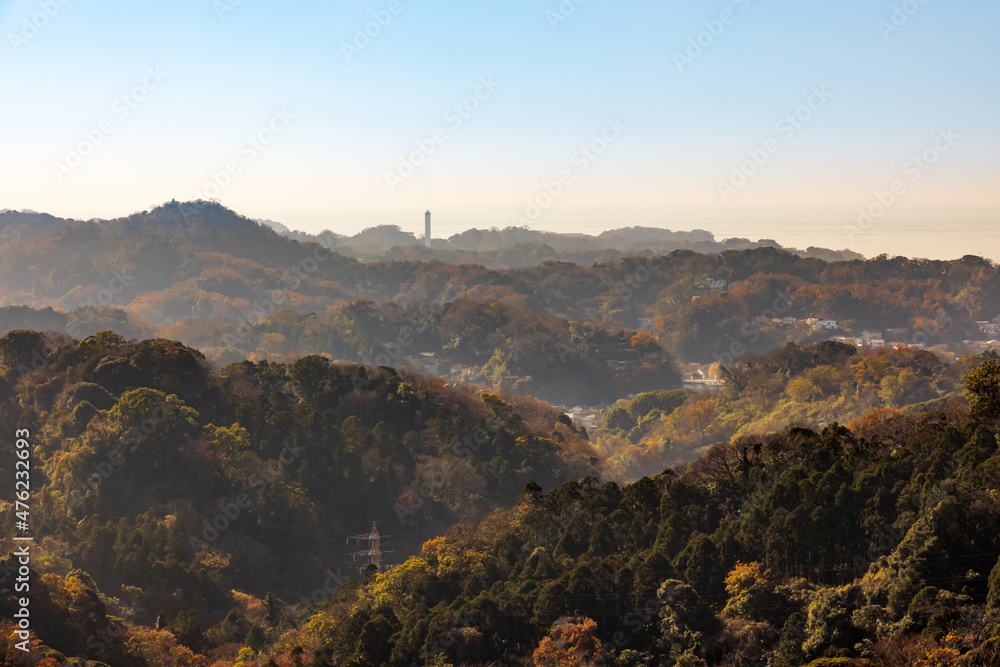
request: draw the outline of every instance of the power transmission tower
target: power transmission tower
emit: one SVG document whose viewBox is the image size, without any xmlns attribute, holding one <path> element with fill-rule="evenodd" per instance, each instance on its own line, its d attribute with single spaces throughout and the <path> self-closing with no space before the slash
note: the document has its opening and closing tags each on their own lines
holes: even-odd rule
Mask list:
<svg viewBox="0 0 1000 667">
<path fill-rule="evenodd" d="M 371 533 L 352 536 L 347 538 L 348 545 L 351 539 L 360 542 L 367 541 L 370 548 L 354 552 L 352 555 L 355 561 L 360 557 L 368 558 L 368 564 L 375 566 L 377 571 L 381 572 L 383 555 L 392 553 L 391 551 L 385 552 L 381 550 L 381 544 L 382 540 L 388 540 L 390 536 L 382 536 L 378 531 L 377 526 L 377 522 L 373 521 Z M 361 568 L 362 575 L 366 568 Z"/>
</svg>

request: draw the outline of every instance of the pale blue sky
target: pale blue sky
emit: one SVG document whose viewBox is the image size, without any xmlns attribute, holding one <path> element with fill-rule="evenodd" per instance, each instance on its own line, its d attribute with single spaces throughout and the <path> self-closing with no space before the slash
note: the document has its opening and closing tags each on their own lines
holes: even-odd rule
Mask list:
<svg viewBox="0 0 1000 667">
<path fill-rule="evenodd" d="M 983 253 L 999 259 L 1000 169 L 999 4 L 985 0 L 909 0 L 916 12 L 887 39 L 878 25 L 905 3 L 879 0 L 694 2 L 586 0 L 553 28 L 558 0 L 508 0 L 502 3 L 399 0 L 391 22 L 348 62 L 342 49 L 389 1 L 279 3 L 273 0 L 244 0 L 221 18 L 216 8 L 231 0 L 114 1 L 52 0 L 53 17 L 42 20 L 46 0 L 0 2 L 0 84 L 5 92 L 0 140 L 0 208 L 30 208 L 78 218 L 119 216 L 173 198 L 194 199 L 231 161 L 239 170 L 217 194 L 221 202 L 249 216 L 273 218 L 298 229 L 352 232 L 374 224 L 393 223 L 418 232 L 424 209 L 433 208 L 438 236 L 473 226 L 507 226 L 565 169 L 573 178 L 562 194 L 527 221 L 534 227 L 577 232 L 640 224 L 680 229 L 707 228 L 725 236 L 771 237 L 785 243 L 931 256 Z M 724 202 L 718 184 L 771 137 L 778 150 Z M 844 230 L 896 179 L 906 180 L 906 193 L 867 230 Z M 903 174 L 908 157 L 932 147 L 941 128 L 960 136 L 916 182 Z M 435 144 L 434 153 L 393 191 L 385 178 L 419 142 Z M 832 93 L 790 137 L 778 130 L 777 122 L 809 100 L 814 86 Z M 609 118 L 627 126 L 601 156 L 581 167 L 577 148 L 600 136 Z M 60 170 L 70 149 L 103 123 L 113 130 L 72 171 Z M 674 56 L 700 34 L 707 47 L 680 72 Z M 483 98 L 459 125 L 445 113 L 478 90 Z M 269 126 L 282 128 L 260 151 L 241 143 Z M 115 100 L 143 83 L 148 83 L 126 118 Z M 704 25 L 721 17 L 730 21 L 713 37 Z M 288 124 L 272 121 L 276 108 L 295 116 Z M 28 39 L 24 21 L 46 24 Z M 480 86 L 482 76 L 500 84 L 492 94 Z M 166 73 L 161 83 L 146 76 L 147 67 Z M 430 139 L 440 127 L 444 141 Z"/>
</svg>

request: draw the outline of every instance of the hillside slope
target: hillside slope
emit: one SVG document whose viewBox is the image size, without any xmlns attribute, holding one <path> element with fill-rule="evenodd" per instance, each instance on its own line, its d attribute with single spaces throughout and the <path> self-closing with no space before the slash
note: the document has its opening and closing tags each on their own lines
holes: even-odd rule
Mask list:
<svg viewBox="0 0 1000 667">
<path fill-rule="evenodd" d="M 286 598 L 307 594 L 324 570 L 355 567 L 345 537 L 367 532 L 376 519 L 393 539 L 396 558 L 404 558 L 425 540 L 460 520 L 470 520 L 514 501 L 527 482 L 535 479 L 551 488 L 567 480 L 598 473 L 600 458 L 564 416 L 537 402 L 448 387 L 437 380 L 384 368 L 333 365 L 323 357 L 305 357 L 290 365 L 242 362 L 213 371 L 199 352 L 163 338 L 131 343 L 108 331 L 79 342 L 47 338 L 35 332 L 19 331 L 0 337 L 0 429 L 29 429 L 34 447 L 33 518 L 46 557 L 64 574 L 71 565 L 87 570 L 102 589 L 116 591 L 129 586 L 132 605 L 175 612 L 186 608 L 222 612 L 233 586 L 260 595 L 272 591 Z M 0 458 L 0 474 L 14 479 L 14 450 Z M 3 512 L 5 535 L 13 534 L 13 512 Z M 13 503 L 12 485 L 2 495 L 4 503 Z"/>
</svg>

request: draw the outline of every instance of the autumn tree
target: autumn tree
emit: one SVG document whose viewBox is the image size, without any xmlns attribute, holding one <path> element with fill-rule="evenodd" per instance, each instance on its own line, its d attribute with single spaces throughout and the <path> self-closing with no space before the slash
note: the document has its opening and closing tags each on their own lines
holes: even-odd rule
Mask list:
<svg viewBox="0 0 1000 667">
<path fill-rule="evenodd" d="M 547 637 L 543 638 L 533 655 L 534 662 L 537 667 L 597 667 L 608 664 L 608 656 L 597 635 L 597 623 L 589 618 L 577 618 L 563 617 L 554 623 Z"/>
</svg>

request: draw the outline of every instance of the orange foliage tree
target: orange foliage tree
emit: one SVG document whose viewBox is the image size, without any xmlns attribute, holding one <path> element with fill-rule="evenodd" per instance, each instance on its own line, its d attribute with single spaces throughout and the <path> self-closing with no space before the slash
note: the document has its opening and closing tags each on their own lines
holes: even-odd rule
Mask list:
<svg viewBox="0 0 1000 667">
<path fill-rule="evenodd" d="M 608 656 L 597 636 L 597 623 L 589 618 L 563 618 L 554 623 L 548 637 L 543 638 L 533 655 L 536 667 L 573 667 L 606 665 L 608 661 Z"/>
<path fill-rule="evenodd" d="M 193 653 L 190 649 L 179 644 L 172 632 L 155 630 L 144 626 L 135 626 L 128 629 L 126 643 L 128 653 L 142 659 L 151 667 L 206 667 L 208 661 L 204 656 Z"/>
</svg>

